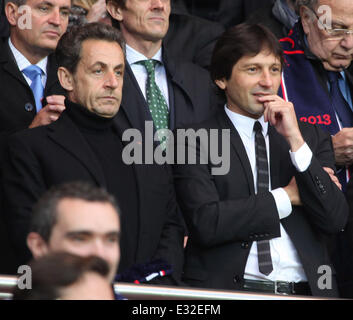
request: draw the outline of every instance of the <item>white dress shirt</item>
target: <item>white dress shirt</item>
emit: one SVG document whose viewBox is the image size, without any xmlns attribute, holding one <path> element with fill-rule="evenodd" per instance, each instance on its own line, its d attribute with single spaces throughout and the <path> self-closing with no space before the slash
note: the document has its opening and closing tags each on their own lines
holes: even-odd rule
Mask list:
<svg viewBox="0 0 353 320">
<path fill-rule="evenodd" d="M 32 65 L 24 55 L 18 50 L 15 47 L 12 43 L 10 37 L 8 41 L 10 49 L 11 50 L 13 54 L 19 69 L 30 87 L 32 80 L 26 76 L 23 72 L 24 69 L 31 65 Z M 40 61 L 36 64 L 42 71 L 43 72 L 41 76 L 42 83 L 44 88 L 45 88 L 47 77 L 47 67 L 48 57 L 46 57 Z"/>
<path fill-rule="evenodd" d="M 247 279 L 259 280 L 282 281 L 294 282 L 307 281 L 307 278 L 297 252 L 289 236 L 280 223 L 280 231 L 282 236 L 269 240 L 273 267 L 273 271 L 267 276 L 263 274 L 259 271 L 258 264 L 257 248 L 256 241 L 252 244 L 245 269 L 244 278 Z M 268 130 L 268 123 L 264 121 L 263 116 L 257 120 L 232 112 L 225 105 L 225 111 L 239 134 L 242 140 L 251 166 L 254 179 L 254 184 L 255 192 L 257 192 L 257 187 L 256 183 L 257 179 L 255 145 L 255 133 L 253 129 L 255 121 L 259 121 L 262 126 L 267 150 L 268 163 L 270 163 L 269 141 Z M 271 184 L 270 165 L 269 168 L 269 189 L 274 197 L 280 220 L 290 215 L 292 211 L 291 203 L 288 195 L 283 188 L 279 188 L 272 190 Z M 311 163 L 312 153 L 308 145 L 305 143 L 298 151 L 294 152 L 289 151 L 292 162 L 298 171 L 302 172 L 306 170 Z"/>
<path fill-rule="evenodd" d="M 146 68 L 142 65 L 135 63 L 142 60 L 148 60 L 148 58 L 128 45 L 126 45 L 126 57 L 129 64 L 143 94 L 146 100 L 146 86 L 148 74 Z M 155 70 L 155 79 L 156 83 L 160 89 L 164 97 L 169 109 L 169 98 L 168 85 L 166 73 L 163 63 L 162 58 L 162 48 L 160 48 L 158 52 L 152 57 L 153 60 L 157 60 L 161 62 L 161 64 L 157 64 Z"/>
</svg>

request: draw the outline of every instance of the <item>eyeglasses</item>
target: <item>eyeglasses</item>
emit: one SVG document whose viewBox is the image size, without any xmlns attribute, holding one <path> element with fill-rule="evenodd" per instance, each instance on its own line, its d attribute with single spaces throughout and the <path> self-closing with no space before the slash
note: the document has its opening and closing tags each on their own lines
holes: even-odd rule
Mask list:
<svg viewBox="0 0 353 320">
<path fill-rule="evenodd" d="M 351 29 L 332 28 L 327 28 L 321 21 L 319 17 L 314 10 L 308 7 L 307 7 L 315 16 L 322 27 L 327 33 L 329 36 L 336 40 L 341 40 L 345 37 L 349 35 L 353 35 L 353 30 Z"/>
</svg>

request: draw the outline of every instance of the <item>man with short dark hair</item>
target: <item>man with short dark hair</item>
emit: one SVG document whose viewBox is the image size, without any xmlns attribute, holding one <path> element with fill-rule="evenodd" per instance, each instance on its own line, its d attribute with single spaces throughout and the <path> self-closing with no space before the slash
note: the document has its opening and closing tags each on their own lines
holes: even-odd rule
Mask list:
<svg viewBox="0 0 353 320">
<path fill-rule="evenodd" d="M 34 258 L 39 258 L 50 253 L 55 252 L 63 251 L 82 256 L 95 255 L 107 261 L 109 268 L 109 280 L 113 281 L 119 264 L 120 256 L 120 249 L 119 245 L 120 235 L 120 225 L 119 210 L 117 205 L 115 199 L 102 188 L 98 188 L 88 183 L 78 182 L 73 182 L 51 187 L 42 197 L 34 207 L 27 238 L 27 244 Z"/>
<path fill-rule="evenodd" d="M 57 78 L 57 64 L 53 52 L 61 35 L 66 31 L 71 0 L 5 0 L 4 10 L 6 17 L 0 16 L 1 23 L 10 24 L 10 35 L 0 39 L 0 164 L 2 161 L 4 148 L 10 134 L 28 128 L 50 123 L 56 120 L 64 108 L 64 91 Z M 1 212 L 0 217 L 0 251 L 3 257 L 0 262 L 0 273 L 8 273 L 11 268 L 12 258 L 2 216 Z"/>
<path fill-rule="evenodd" d="M 338 296 L 335 273 L 332 268 L 332 287 L 320 286 L 320 266 L 325 265 L 332 267 L 326 248 L 326 236 L 340 231 L 346 223 L 348 212 L 347 204 L 333 171 L 334 163 L 333 153 L 329 135 L 310 125 L 298 124 L 292 103 L 284 101 L 277 94 L 284 62 L 280 46 L 274 35 L 262 25 L 241 24 L 226 31 L 216 44 L 211 63 L 211 75 L 217 85 L 226 94 L 227 104 L 215 117 L 198 125 L 193 129 L 206 128 L 209 133 L 216 128 L 219 142 L 225 138 L 230 148 L 228 156 L 229 172 L 224 175 L 211 175 L 217 164 L 212 162 L 211 152 L 226 152 L 225 147 L 221 150 L 207 150 L 199 142 L 194 150 L 201 158 L 198 164 L 174 165 L 176 189 L 180 205 L 190 232 L 184 266 L 184 281 L 195 287 L 231 289 L 280 294 L 327 296 Z M 185 146 L 178 146 L 177 152 L 183 151 Z M 230 132 L 229 139 L 223 131 Z"/>
<path fill-rule="evenodd" d="M 56 120 L 64 108 L 64 91 L 60 85 L 56 75 L 57 69 L 56 61 L 52 54 L 62 34 L 66 31 L 71 3 L 71 0 L 7 0 L 5 7 L 5 12 L 10 25 L 10 37 L 0 43 L 0 84 L 2 88 L 0 99 L 0 111 L 1 143 L 3 143 L 9 134 L 25 128 L 48 124 Z"/>
<path fill-rule="evenodd" d="M 183 256 L 182 238 L 183 230 L 177 210 L 172 178 L 167 167 L 160 165 L 127 165 L 123 152 L 125 145 L 122 139 L 125 127 L 120 127 L 114 122 L 120 106 L 125 66 L 123 38 L 118 30 L 105 24 L 94 23 L 78 27 L 74 27 L 61 38 L 56 50 L 59 67 L 58 74 L 61 85 L 67 90 L 68 98 L 65 102 L 66 109 L 58 120 L 50 125 L 24 131 L 15 135 L 10 139 L 7 157 L 3 167 L 3 183 L 5 206 L 4 211 L 8 217 L 10 234 L 17 247 L 19 256 L 25 253 L 25 238 L 29 231 L 29 223 L 31 216 L 31 207 L 50 186 L 77 180 L 90 182 L 98 186 L 105 187 L 117 200 L 121 209 L 121 258 L 119 266 L 119 273 L 123 272 L 135 264 L 147 263 L 153 259 L 162 259 L 171 265 L 174 270 L 171 281 L 178 281 L 181 271 Z"/>
</svg>

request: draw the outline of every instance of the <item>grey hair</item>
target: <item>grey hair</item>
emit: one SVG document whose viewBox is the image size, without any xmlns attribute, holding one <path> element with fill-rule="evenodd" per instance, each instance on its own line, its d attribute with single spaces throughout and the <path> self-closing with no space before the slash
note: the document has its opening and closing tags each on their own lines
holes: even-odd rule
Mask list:
<svg viewBox="0 0 353 320">
<path fill-rule="evenodd" d="M 311 9 L 315 9 L 314 8 L 318 3 L 319 0 L 296 0 L 295 7 L 296 12 L 299 16 L 300 11 L 300 7 L 302 6 L 306 6 Z"/>
</svg>

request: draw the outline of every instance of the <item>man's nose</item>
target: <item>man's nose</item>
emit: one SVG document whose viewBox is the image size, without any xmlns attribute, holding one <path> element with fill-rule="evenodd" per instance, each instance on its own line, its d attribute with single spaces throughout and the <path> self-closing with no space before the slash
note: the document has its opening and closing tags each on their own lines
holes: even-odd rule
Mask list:
<svg viewBox="0 0 353 320">
<path fill-rule="evenodd" d="M 152 0 L 152 1 L 151 5 L 152 9 L 162 9 L 163 7 L 163 0 Z"/>
<path fill-rule="evenodd" d="M 59 8 L 57 9 L 53 9 L 53 10 L 50 16 L 49 22 L 55 25 L 60 25 L 61 21 L 61 14 Z"/>
<path fill-rule="evenodd" d="M 115 71 L 110 71 L 112 72 L 107 72 L 105 79 L 105 85 L 108 87 L 113 88 L 117 88 L 119 84 L 119 80 L 117 78 Z"/>
<path fill-rule="evenodd" d="M 351 53 L 353 53 L 353 34 L 351 33 L 347 33 L 349 34 L 346 34 L 344 38 L 343 38 L 341 42 L 341 46 Z"/>
<path fill-rule="evenodd" d="M 261 80 L 260 78 L 259 84 L 263 87 L 271 87 L 273 84 L 273 80 L 271 75 L 269 71 L 263 71 L 262 75 L 261 76 Z"/>
</svg>

